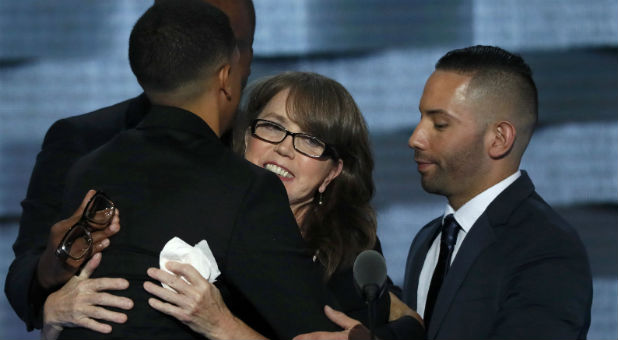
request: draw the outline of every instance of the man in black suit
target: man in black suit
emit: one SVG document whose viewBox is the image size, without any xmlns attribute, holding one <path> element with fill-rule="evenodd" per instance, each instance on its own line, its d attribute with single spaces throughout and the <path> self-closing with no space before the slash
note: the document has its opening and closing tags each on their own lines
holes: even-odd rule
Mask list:
<svg viewBox="0 0 618 340">
<path fill-rule="evenodd" d="M 148 113 L 135 129 L 123 131 L 107 143 L 77 161 L 68 174 L 64 206 L 67 213 L 80 201 L 86 191 L 93 186 L 105 192 L 122 212 L 123 229 L 116 234 L 96 272 L 94 277 L 124 277 L 130 282 L 129 288 L 117 293 L 132 298 L 134 306 L 127 314 L 128 322 L 114 326 L 111 334 L 103 335 L 84 328 L 65 328 L 60 338 L 93 338 L 107 336 L 125 338 L 192 338 L 201 336 L 179 321 L 151 308 L 147 301 L 150 296 L 143 288 L 143 282 L 148 280 L 147 268 L 158 266 L 159 253 L 167 241 L 176 236 L 192 245 L 207 239 L 221 272 L 217 284 L 229 309 L 250 326 L 268 336 L 287 339 L 312 329 L 335 328 L 322 313 L 324 303 L 332 303 L 323 283 L 319 266 L 312 261 L 293 218 L 284 188 L 275 175 L 249 163 L 225 147 L 218 137 L 231 126 L 241 94 L 241 73 L 233 34 L 222 12 L 204 2 L 168 0 L 156 2 L 136 23 L 130 36 L 129 55 L 132 70 L 152 104 Z"/>
<path fill-rule="evenodd" d="M 409 251 L 404 286 L 404 301 L 424 316 L 428 339 L 453 338 L 461 339 L 504 338 L 585 338 L 589 327 L 592 292 L 591 274 L 584 246 L 575 232 L 536 192 L 526 172 L 519 169 L 520 161 L 534 130 L 537 119 L 537 91 L 528 66 L 521 57 L 496 47 L 474 46 L 449 52 L 439 60 L 433 73 L 428 79 L 419 105 L 421 119 L 409 140 L 425 191 L 445 196 L 448 200 L 444 215 L 427 224 L 416 236 Z"/>
<path fill-rule="evenodd" d="M 545 338 L 566 339 L 585 339 L 589 328 L 592 297 L 592 281 L 586 251 L 576 232 L 537 194 L 527 173 L 518 167 L 537 122 L 538 98 L 531 70 L 521 57 L 496 47 L 474 46 L 449 52 L 438 61 L 435 71 L 427 80 L 419 106 L 421 119 L 409 140 L 409 145 L 414 151 L 422 186 L 428 192 L 445 196 L 448 201 L 444 215 L 428 223 L 415 237 L 408 254 L 403 293 L 404 301 L 424 317 L 427 339 L 467 339 L 510 338 L 533 339 Z M 358 322 L 341 313 L 329 312 L 329 318 L 348 330 L 358 327 Z M 303 336 L 308 339 L 335 338 L 339 334 L 316 332 Z M 404 338 L 412 338 L 418 334 L 408 333 Z M 392 334 L 403 334 L 400 329 Z"/>
<path fill-rule="evenodd" d="M 150 102 L 145 94 L 90 113 L 59 120 L 53 124 L 47 133 L 32 173 L 27 195 L 22 204 L 23 209 L 18 237 L 13 247 L 15 256 L 6 278 L 5 291 L 9 301 L 21 319 L 25 321 L 28 331 L 42 326 L 42 307 L 47 296 L 68 280 L 85 260 L 61 262 L 54 254 L 55 248 L 64 234 L 79 217 L 81 212 L 77 212 L 69 219 L 57 222 L 67 216 L 61 214 L 62 195 L 65 189 L 65 180 L 67 172 L 76 160 L 110 140 L 121 131 L 133 128 L 143 119 L 150 107 Z M 255 15 L 252 0 L 205 0 L 226 13 L 230 20 L 240 54 L 239 66 L 244 86 L 250 73 L 250 66 L 253 54 L 252 47 L 255 24 Z M 108 238 L 117 232 L 116 228 L 107 228 L 92 235 L 95 241 L 94 252 L 99 252 L 109 244 Z"/>
</svg>

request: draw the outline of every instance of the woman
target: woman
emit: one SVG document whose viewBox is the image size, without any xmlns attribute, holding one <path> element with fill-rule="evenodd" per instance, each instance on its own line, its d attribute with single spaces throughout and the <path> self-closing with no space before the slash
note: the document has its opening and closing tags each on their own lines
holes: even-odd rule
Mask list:
<svg viewBox="0 0 618 340">
<path fill-rule="evenodd" d="M 312 73 L 290 72 L 272 77 L 255 84 L 247 99 L 246 116 L 234 133 L 243 139 L 236 138 L 234 149 L 251 162 L 276 173 L 282 181 L 286 189 L 292 210 L 304 239 L 315 252 L 316 259 L 325 267 L 325 278 L 330 278 L 337 268 L 350 266 L 360 251 L 373 248 L 376 238 L 376 224 L 375 213 L 370 203 L 374 190 L 372 177 L 373 163 L 365 122 L 353 99 L 343 86 L 331 79 Z M 304 133 L 288 139 L 285 130 Z M 275 132 L 276 136 L 270 137 L 271 132 Z"/>
<path fill-rule="evenodd" d="M 303 237 L 311 250 L 313 260 L 323 271 L 324 279 L 339 301 L 342 311 L 358 320 L 367 321 L 367 307 L 353 288 L 352 263 L 361 251 L 376 247 L 376 215 L 370 203 L 374 190 L 372 176 L 373 162 L 365 122 L 351 95 L 336 81 L 313 73 L 287 72 L 261 81 L 254 85 L 248 97 L 244 119 L 240 117 L 235 133 L 234 149 L 251 162 L 277 174 L 286 188 L 291 208 Z M 211 338 L 229 337 L 240 338 L 254 338 L 261 336 L 232 315 L 225 305 L 218 290 L 198 275 L 192 266 L 172 263 L 168 269 L 190 281 L 190 285 L 159 269 L 151 268 L 147 271 L 151 277 L 176 289 L 176 293 L 149 282 L 143 284 L 146 290 L 157 297 L 149 300 L 151 307 L 177 318 L 199 333 Z M 389 308 L 391 296 L 384 294 L 378 305 L 377 324 L 383 324 L 405 314 L 412 315 L 412 311 L 399 305 Z"/>
</svg>

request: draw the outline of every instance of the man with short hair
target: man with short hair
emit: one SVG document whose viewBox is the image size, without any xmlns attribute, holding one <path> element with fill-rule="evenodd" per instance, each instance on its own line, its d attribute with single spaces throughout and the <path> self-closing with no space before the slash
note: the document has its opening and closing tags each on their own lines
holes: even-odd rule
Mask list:
<svg viewBox="0 0 618 340">
<path fill-rule="evenodd" d="M 589 327 L 592 292 L 591 274 L 585 248 L 575 231 L 537 194 L 527 173 L 519 168 L 521 159 L 531 137 L 537 120 L 537 92 L 530 68 L 520 56 L 492 46 L 474 46 L 450 51 L 439 60 L 433 73 L 426 83 L 419 107 L 421 119 L 409 140 L 425 191 L 447 197 L 448 202 L 444 215 L 428 223 L 416 236 L 409 251 L 404 287 L 404 301 L 424 316 L 428 339 L 453 338 L 561 338 L 585 338 Z"/>
<path fill-rule="evenodd" d="M 251 327 L 268 337 L 287 338 L 314 328 L 334 328 L 322 313 L 322 305 L 333 302 L 297 228 L 281 181 L 273 174 L 249 163 L 224 146 L 218 137 L 231 126 L 240 99 L 242 78 L 238 52 L 226 16 L 213 6 L 197 0 L 159 0 L 135 24 L 129 42 L 129 57 L 132 70 L 152 104 L 148 113 L 136 128 L 120 132 L 110 141 L 77 161 L 68 174 L 64 204 L 65 212 L 77 205 L 84 193 L 93 186 L 105 192 L 122 213 L 123 231 L 115 235 L 93 277 L 121 277 L 130 281 L 128 288 L 117 293 L 133 300 L 134 307 L 126 312 L 127 322 L 113 326 L 111 333 L 105 335 L 85 328 L 64 328 L 60 338 L 89 338 L 106 337 L 142 339 L 172 339 L 211 336 L 151 308 L 148 301 L 152 297 L 142 286 L 148 279 L 147 268 L 159 266 L 159 251 L 175 236 L 192 245 L 206 239 L 221 272 L 216 284 L 231 311 Z M 246 338 L 246 334 L 232 334 L 229 338 Z"/>
<path fill-rule="evenodd" d="M 21 216 L 19 234 L 13 246 L 15 256 L 6 278 L 5 291 L 11 305 L 18 315 L 26 324 L 28 330 L 42 327 L 42 312 L 43 304 L 47 296 L 58 288 L 73 276 L 87 258 L 77 261 L 69 260 L 65 262 L 59 260 L 54 254 L 56 247 L 65 233 L 81 216 L 79 209 L 70 219 L 59 221 L 67 216 L 60 213 L 66 175 L 71 166 L 81 157 L 107 142 L 120 132 L 134 127 L 143 119 L 151 105 L 146 94 L 85 114 L 62 119 L 54 123 L 47 132 L 32 173 L 26 198 L 22 202 L 23 211 Z M 244 87 L 251 71 L 250 66 L 253 54 L 252 46 L 255 27 L 255 11 L 251 0 L 204 0 L 223 11 L 229 18 L 239 51 L 239 64 L 241 80 Z M 94 246 L 93 254 L 101 251 L 110 244 L 109 238 L 118 232 L 118 224 L 114 223 L 104 230 L 93 233 Z"/>
<path fill-rule="evenodd" d="M 589 327 L 592 298 L 592 280 L 585 248 L 573 228 L 554 211 L 536 192 L 526 172 L 519 169 L 521 159 L 533 133 L 537 119 L 538 98 L 531 70 L 521 57 L 494 46 L 473 46 L 448 52 L 437 62 L 435 70 L 426 83 L 419 107 L 421 118 L 409 140 L 425 191 L 446 197 L 448 201 L 444 215 L 430 222 L 419 231 L 410 248 L 407 260 L 403 293 L 404 302 L 423 316 L 427 339 L 534 339 L 545 338 L 568 339 L 585 339 Z M 345 330 L 337 333 L 317 332 L 302 335 L 296 339 L 323 339 L 346 338 L 352 329 L 357 339 L 369 335 L 357 322 L 344 314 L 327 310 L 327 316 Z M 390 326 L 394 337 L 407 339 L 419 335 L 402 328 L 393 322 Z"/>
</svg>

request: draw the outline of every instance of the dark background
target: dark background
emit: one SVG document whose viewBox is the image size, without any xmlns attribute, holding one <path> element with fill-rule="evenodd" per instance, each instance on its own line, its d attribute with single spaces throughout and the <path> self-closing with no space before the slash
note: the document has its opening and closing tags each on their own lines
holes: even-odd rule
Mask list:
<svg viewBox="0 0 618 340">
<path fill-rule="evenodd" d="M 445 200 L 423 193 L 407 140 L 419 118 L 417 107 L 424 83 L 438 58 L 448 50 L 475 44 L 493 44 L 522 54 L 533 68 L 540 95 L 540 125 L 524 157 L 522 168 L 527 170 L 542 196 L 576 227 L 588 249 L 594 280 L 594 297 L 590 339 L 616 339 L 618 335 L 618 268 L 617 264 L 618 228 L 618 2 L 606 0 L 298 0 L 256 0 L 257 26 L 252 79 L 286 70 L 315 71 L 340 81 L 355 97 L 369 124 L 376 164 L 374 176 L 378 190 L 374 202 L 378 210 L 379 229 L 391 277 L 401 285 L 408 246 L 420 227 L 443 211 Z M 47 128 L 58 118 L 83 113 L 135 96 L 141 92 L 130 71 L 126 55 L 129 30 L 151 1 L 141 0 L 20 0 L 0 0 L 0 283 L 3 287 L 5 274 L 13 257 L 11 246 L 17 234 L 17 222 L 32 166 Z M 0 338 L 39 338 L 38 332 L 27 333 L 1 293 L 0 298 Z"/>
</svg>

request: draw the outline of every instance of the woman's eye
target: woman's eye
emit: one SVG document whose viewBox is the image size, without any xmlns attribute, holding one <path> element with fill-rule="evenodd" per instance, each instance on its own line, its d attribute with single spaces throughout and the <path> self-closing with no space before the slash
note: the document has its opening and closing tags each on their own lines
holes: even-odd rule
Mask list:
<svg viewBox="0 0 618 340">
<path fill-rule="evenodd" d="M 272 124 L 269 124 L 267 123 L 260 126 L 261 128 L 273 131 L 278 131 L 282 129 L 276 125 Z"/>
<path fill-rule="evenodd" d="M 323 145 L 318 139 L 311 137 L 303 137 L 302 140 L 302 142 L 306 145 L 310 147 L 322 147 Z"/>
<path fill-rule="evenodd" d="M 322 142 L 321 144 L 318 140 L 311 138 L 312 139 L 308 139 L 307 142 L 309 144 L 316 147 L 322 146 Z"/>
</svg>

